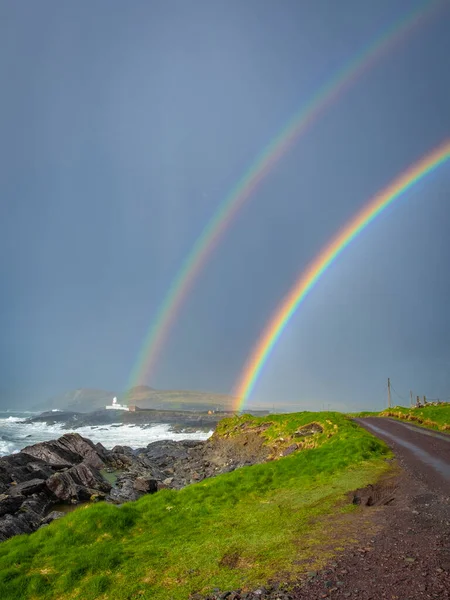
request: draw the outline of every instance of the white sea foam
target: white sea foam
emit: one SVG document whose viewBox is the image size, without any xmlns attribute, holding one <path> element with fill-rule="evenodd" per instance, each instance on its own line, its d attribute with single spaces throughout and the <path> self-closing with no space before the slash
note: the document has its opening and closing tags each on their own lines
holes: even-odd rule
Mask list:
<svg viewBox="0 0 450 600">
<path fill-rule="evenodd" d="M 0 440 L 0 456 L 15 453 L 19 451 L 19 449 L 15 443 L 10 441 Z"/>
<path fill-rule="evenodd" d="M 17 416 L 0 419 L 0 456 L 16 452 L 29 445 L 58 438 L 65 433 L 74 431 L 85 437 L 91 439 L 94 443 L 101 442 L 106 448 L 110 449 L 117 445 L 126 445 L 134 448 L 143 447 L 152 442 L 165 439 L 176 440 L 206 440 L 213 432 L 174 433 L 168 424 L 161 424 L 150 426 L 145 428 L 130 424 L 115 423 L 106 425 L 80 427 L 74 430 L 64 428 L 61 424 L 48 425 L 44 423 L 25 423 Z"/>
</svg>

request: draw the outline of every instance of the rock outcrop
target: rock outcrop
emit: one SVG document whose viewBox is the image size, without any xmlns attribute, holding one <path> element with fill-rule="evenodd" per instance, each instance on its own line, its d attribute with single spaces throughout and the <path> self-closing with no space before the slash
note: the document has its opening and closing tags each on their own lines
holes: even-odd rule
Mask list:
<svg viewBox="0 0 450 600">
<path fill-rule="evenodd" d="M 56 440 L 26 447 L 18 454 L 0 458 L 0 541 L 20 533 L 29 533 L 61 516 L 52 509 L 54 505 L 63 502 L 72 504 L 92 500 L 104 500 L 117 504 L 139 499 L 142 495 L 156 492 L 162 488 L 180 489 L 189 484 L 243 467 L 288 455 L 301 448 L 305 438 L 322 432 L 322 426 L 314 423 L 300 429 L 287 439 L 279 439 L 267 444 L 263 433 L 268 424 L 257 426 L 242 423 L 221 435 L 214 435 L 206 441 L 176 441 L 167 440 L 150 443 L 146 448 L 133 449 L 126 446 L 117 446 L 109 450 L 75 433 L 67 434 Z M 113 486 L 105 477 L 109 471 L 115 481 Z"/>
<path fill-rule="evenodd" d="M 70 468 L 64 472 L 55 473 L 45 482 L 48 488 L 59 500 L 68 501 L 87 501 L 94 495 L 98 497 L 105 496 L 112 486 L 103 478 L 98 470 L 88 464 L 83 462 Z"/>
<path fill-rule="evenodd" d="M 105 468 L 108 454 L 106 449 L 100 444 L 96 444 L 76 433 L 70 433 L 64 435 L 57 440 L 35 444 L 24 448 L 21 452 L 42 460 L 52 467 L 60 468 L 69 467 L 83 462 L 92 466 L 98 469 Z"/>
<path fill-rule="evenodd" d="M 0 540 L 4 540 L 14 535 L 31 532 L 57 518 L 54 513 L 51 519 L 49 514 L 53 506 L 61 501 L 70 502 L 87 501 L 94 495 L 98 498 L 105 498 L 112 486 L 102 476 L 99 469 L 110 464 L 108 451 L 100 444 L 95 444 L 77 434 L 66 434 L 57 440 L 37 444 L 24 448 L 20 453 L 0 458 Z"/>
<path fill-rule="evenodd" d="M 144 493 L 151 493 L 162 488 L 180 489 L 188 485 L 241 467 L 263 462 L 269 459 L 271 450 L 264 444 L 264 440 L 259 431 L 247 431 L 232 438 L 214 436 L 206 441 L 177 441 L 166 440 L 150 443 L 147 447 L 134 450 L 127 447 L 116 446 L 111 452 L 110 459 L 117 468 L 125 467 L 124 471 L 118 478 L 116 484 L 106 499 L 112 502 L 119 503 L 137 499 Z M 151 482 L 145 490 L 143 481 Z"/>
</svg>

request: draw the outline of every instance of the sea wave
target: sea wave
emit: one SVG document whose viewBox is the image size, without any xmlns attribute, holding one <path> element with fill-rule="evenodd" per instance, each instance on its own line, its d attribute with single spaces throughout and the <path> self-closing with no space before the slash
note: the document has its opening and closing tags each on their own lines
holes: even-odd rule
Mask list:
<svg viewBox="0 0 450 600">
<path fill-rule="evenodd" d="M 108 450 L 117 445 L 125 445 L 133 448 L 144 447 L 151 442 L 168 439 L 173 440 L 206 440 L 212 435 L 212 431 L 206 432 L 200 431 L 189 433 L 183 433 L 173 432 L 169 424 L 160 424 L 143 427 L 131 424 L 116 423 L 105 425 L 80 427 L 75 430 L 65 428 L 62 424 L 47 425 L 46 423 L 26 423 L 20 418 L 11 417 L 4 419 L 0 419 L 0 456 L 19 451 L 26 446 L 45 441 L 55 439 L 70 431 L 74 431 L 96 443 L 100 441 Z"/>
<path fill-rule="evenodd" d="M 0 426 L 2 422 L 10 423 L 21 422 L 25 419 L 22 417 L 16 417 L 10 416 L 6 418 L 0 418 Z"/>
<path fill-rule="evenodd" d="M 11 441 L 1 440 L 0 438 L 0 456 L 16 453 L 19 451 L 17 444 Z"/>
</svg>

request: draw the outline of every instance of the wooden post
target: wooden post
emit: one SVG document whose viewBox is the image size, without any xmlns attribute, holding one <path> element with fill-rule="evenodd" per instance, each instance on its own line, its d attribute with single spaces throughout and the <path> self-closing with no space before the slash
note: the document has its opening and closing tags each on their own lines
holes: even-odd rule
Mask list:
<svg viewBox="0 0 450 600">
<path fill-rule="evenodd" d="M 391 395 L 390 382 L 390 378 L 388 378 L 388 407 L 391 408 Z"/>
<path fill-rule="evenodd" d="M 410 405 L 412 408 L 413 404 L 413 397 L 412 390 L 410 390 Z"/>
</svg>

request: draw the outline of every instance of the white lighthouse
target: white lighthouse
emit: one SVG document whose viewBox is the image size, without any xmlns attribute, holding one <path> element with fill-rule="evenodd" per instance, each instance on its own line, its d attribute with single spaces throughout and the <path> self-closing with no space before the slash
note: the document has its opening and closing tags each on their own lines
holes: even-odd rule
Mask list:
<svg viewBox="0 0 450 600">
<path fill-rule="evenodd" d="M 104 407 L 108 410 L 120 410 L 129 411 L 129 410 L 128 406 L 122 405 L 117 402 L 117 397 L 114 397 L 112 403 L 112 405 L 107 405 Z"/>
</svg>

